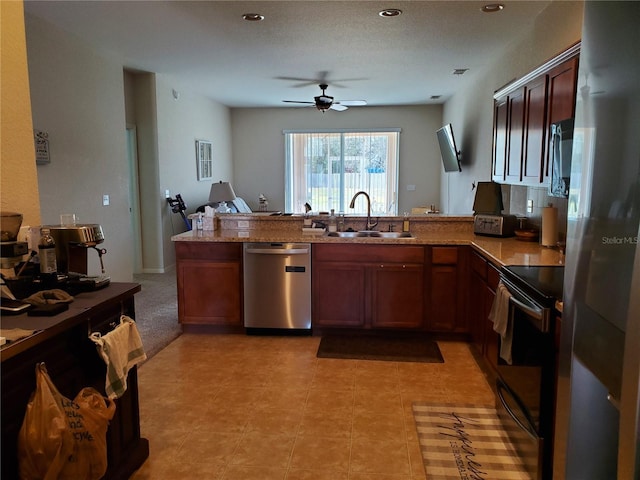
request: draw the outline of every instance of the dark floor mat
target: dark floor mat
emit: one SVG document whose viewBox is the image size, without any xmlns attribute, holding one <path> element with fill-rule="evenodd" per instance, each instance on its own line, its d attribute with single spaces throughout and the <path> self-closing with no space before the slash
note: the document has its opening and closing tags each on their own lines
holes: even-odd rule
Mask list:
<svg viewBox="0 0 640 480">
<path fill-rule="evenodd" d="M 436 342 L 422 338 L 414 337 L 391 338 L 380 336 L 372 336 L 331 335 L 322 337 L 316 357 L 324 358 L 358 359 L 405 362 L 444 363 L 443 358 Z"/>
</svg>

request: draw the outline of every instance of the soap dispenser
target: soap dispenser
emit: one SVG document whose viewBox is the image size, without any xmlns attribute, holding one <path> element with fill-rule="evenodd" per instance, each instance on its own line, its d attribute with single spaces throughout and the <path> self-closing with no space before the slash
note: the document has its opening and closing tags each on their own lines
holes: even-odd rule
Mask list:
<svg viewBox="0 0 640 480">
<path fill-rule="evenodd" d="M 408 212 L 404 212 L 403 224 L 402 231 L 404 232 L 408 232 L 410 231 L 410 227 L 409 216 Z"/>
<path fill-rule="evenodd" d="M 337 220 L 335 214 L 335 210 L 331 208 L 330 215 L 328 221 L 328 231 L 331 232 L 337 232 Z"/>
</svg>

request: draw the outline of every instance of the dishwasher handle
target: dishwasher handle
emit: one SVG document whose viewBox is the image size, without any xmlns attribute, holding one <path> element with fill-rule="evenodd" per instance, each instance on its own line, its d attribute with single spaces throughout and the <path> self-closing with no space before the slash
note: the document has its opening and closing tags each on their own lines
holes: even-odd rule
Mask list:
<svg viewBox="0 0 640 480">
<path fill-rule="evenodd" d="M 309 253 L 309 248 L 289 248 L 291 249 L 283 248 L 247 248 L 246 251 L 247 253 L 256 254 L 282 255 L 305 255 Z"/>
</svg>

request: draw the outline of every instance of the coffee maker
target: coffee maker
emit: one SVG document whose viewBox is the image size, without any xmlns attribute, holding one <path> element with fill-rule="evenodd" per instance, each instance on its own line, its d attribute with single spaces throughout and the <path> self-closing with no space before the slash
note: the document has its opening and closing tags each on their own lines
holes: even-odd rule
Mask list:
<svg viewBox="0 0 640 480">
<path fill-rule="evenodd" d="M 15 267 L 22 261 L 22 257 L 27 254 L 29 250 L 27 242 L 17 240 L 18 235 L 23 219 L 23 214 L 12 212 L 0 212 L 0 250 L 0 268 L 5 269 L 10 269 Z"/>
<path fill-rule="evenodd" d="M 70 286 L 83 290 L 94 290 L 107 286 L 110 282 L 110 277 L 105 274 L 103 256 L 108 251 L 97 246 L 104 242 L 104 234 L 101 226 L 97 224 L 75 224 L 73 225 L 44 225 L 43 228 L 49 228 L 51 235 L 54 239 L 56 246 L 56 258 L 59 273 L 67 276 L 67 281 Z M 88 253 L 91 249 L 97 252 L 100 263 L 101 274 L 93 276 L 88 275 Z"/>
</svg>

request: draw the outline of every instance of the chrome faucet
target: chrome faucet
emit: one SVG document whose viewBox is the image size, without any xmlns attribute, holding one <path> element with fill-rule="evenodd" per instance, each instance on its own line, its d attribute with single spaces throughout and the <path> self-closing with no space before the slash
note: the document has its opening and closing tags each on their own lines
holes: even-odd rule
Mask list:
<svg viewBox="0 0 640 480">
<path fill-rule="evenodd" d="M 378 222 L 372 223 L 371 220 L 371 203 L 369 195 L 363 191 L 358 191 L 353 197 L 350 203 L 349 208 L 355 208 L 355 201 L 358 196 L 362 194 L 366 197 L 367 205 L 367 211 L 366 230 L 371 230 L 377 226 Z"/>
</svg>

